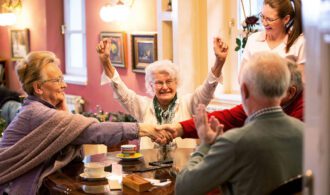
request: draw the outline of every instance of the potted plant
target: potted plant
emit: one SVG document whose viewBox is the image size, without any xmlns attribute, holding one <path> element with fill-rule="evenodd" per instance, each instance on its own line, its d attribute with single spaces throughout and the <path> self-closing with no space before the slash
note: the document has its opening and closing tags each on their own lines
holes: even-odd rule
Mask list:
<svg viewBox="0 0 330 195">
<path fill-rule="evenodd" d="M 0 116 L 0 138 L 1 140 L 3 130 L 6 128 L 6 124 L 7 125 L 5 120 Z"/>
</svg>

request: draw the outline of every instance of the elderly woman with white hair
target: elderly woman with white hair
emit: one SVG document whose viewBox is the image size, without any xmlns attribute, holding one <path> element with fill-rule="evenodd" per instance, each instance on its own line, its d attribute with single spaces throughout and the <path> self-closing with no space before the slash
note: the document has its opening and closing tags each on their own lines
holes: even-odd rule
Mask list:
<svg viewBox="0 0 330 195">
<path fill-rule="evenodd" d="M 214 50 L 216 57 L 216 61 L 212 69 L 204 83 L 200 86 L 191 94 L 179 95 L 177 93 L 177 88 L 180 82 L 180 80 L 177 66 L 168 60 L 157 61 L 147 66 L 145 70 L 145 84 L 148 94 L 152 96 L 152 98 L 136 94 L 134 90 L 129 89 L 121 79 L 118 73 L 111 63 L 110 57 L 110 50 L 111 40 L 105 39 L 101 41 L 97 47 L 97 51 L 104 70 L 102 77 L 102 83 L 110 83 L 120 102 L 127 111 L 136 119 L 140 122 L 155 124 L 161 124 L 177 122 L 191 118 L 196 113 L 195 106 L 201 103 L 207 105 L 211 100 L 221 75 L 221 71 L 225 61 L 228 51 L 228 46 L 219 38 L 213 38 Z M 191 140 L 184 143 L 177 141 L 179 147 L 183 144 L 187 147 L 195 147 L 195 142 Z M 144 140 L 140 143 L 140 148 L 149 148 L 153 145 Z"/>
</svg>

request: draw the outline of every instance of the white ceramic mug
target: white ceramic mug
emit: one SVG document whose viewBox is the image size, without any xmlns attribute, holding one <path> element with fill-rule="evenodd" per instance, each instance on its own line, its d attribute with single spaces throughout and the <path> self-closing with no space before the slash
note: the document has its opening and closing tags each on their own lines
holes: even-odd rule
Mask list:
<svg viewBox="0 0 330 195">
<path fill-rule="evenodd" d="M 91 163 L 86 163 L 84 166 L 84 173 L 89 177 L 93 177 L 95 178 L 99 177 L 103 177 L 105 172 L 104 173 L 104 168 L 105 168 L 104 164 L 96 162 L 89 162 Z"/>
</svg>

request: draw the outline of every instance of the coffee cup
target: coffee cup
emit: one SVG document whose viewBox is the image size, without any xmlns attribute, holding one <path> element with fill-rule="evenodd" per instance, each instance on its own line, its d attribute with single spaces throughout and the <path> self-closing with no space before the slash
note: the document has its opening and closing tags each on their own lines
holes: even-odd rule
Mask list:
<svg viewBox="0 0 330 195">
<path fill-rule="evenodd" d="M 84 173 L 89 177 L 97 178 L 98 177 L 103 177 L 105 172 L 104 173 L 104 168 L 105 168 L 104 164 L 96 162 L 89 162 L 91 163 L 86 163 L 84 166 Z"/>
<path fill-rule="evenodd" d="M 122 154 L 124 154 L 126 156 L 132 155 L 136 153 L 137 149 L 137 146 L 133 144 L 127 144 L 125 145 L 121 145 L 121 150 Z"/>
</svg>

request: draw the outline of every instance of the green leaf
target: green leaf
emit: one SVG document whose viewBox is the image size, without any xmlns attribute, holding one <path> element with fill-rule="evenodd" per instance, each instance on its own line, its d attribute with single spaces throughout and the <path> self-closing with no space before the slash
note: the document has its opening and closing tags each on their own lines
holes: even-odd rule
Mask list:
<svg viewBox="0 0 330 195">
<path fill-rule="evenodd" d="M 236 38 L 236 44 L 239 46 L 241 46 L 241 40 L 238 38 Z"/>
<path fill-rule="evenodd" d="M 240 50 L 240 46 L 237 46 L 235 49 L 235 51 L 239 51 Z"/>
<path fill-rule="evenodd" d="M 245 48 L 245 46 L 247 42 L 247 38 L 245 38 L 247 37 L 243 38 L 242 43 L 242 48 Z"/>
</svg>

